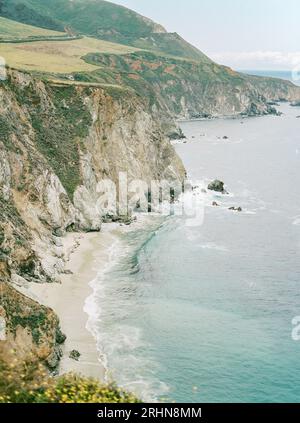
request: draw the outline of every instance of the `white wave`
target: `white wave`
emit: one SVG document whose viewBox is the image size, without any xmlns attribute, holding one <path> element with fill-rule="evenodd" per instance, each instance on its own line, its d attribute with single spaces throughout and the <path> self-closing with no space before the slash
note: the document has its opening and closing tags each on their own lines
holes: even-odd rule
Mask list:
<svg viewBox="0 0 300 423">
<path fill-rule="evenodd" d="M 209 243 L 202 244 L 198 244 L 197 247 L 203 249 L 213 250 L 223 252 L 227 252 L 229 251 L 227 247 L 220 245 L 218 245 L 212 242 L 207 242 Z"/>
<path fill-rule="evenodd" d="M 154 402 L 167 393 L 170 389 L 155 376 L 160 372 L 155 370 L 157 363 L 147 352 L 150 346 L 144 341 L 142 330 L 136 326 L 123 323 L 134 308 L 140 306 L 135 302 L 130 304 L 131 289 L 126 288 L 126 275 L 114 279 L 114 272 L 118 265 L 126 257 L 130 257 L 137 247 L 133 241 L 129 243 L 120 238 L 116 238 L 109 250 L 108 259 L 96 277 L 90 284 L 93 290 L 92 294 L 85 301 L 84 311 L 88 314 L 89 318 L 86 326 L 95 338 L 100 360 L 105 370 L 105 378 L 107 382 L 114 380 L 121 386 L 134 393 L 144 401 Z M 158 225 L 153 223 L 153 217 L 147 215 L 130 227 L 124 227 L 122 232 L 134 231 L 140 229 L 145 229 L 145 224 L 152 222 L 149 229 Z M 137 309 L 133 312 L 138 315 L 139 310 Z M 135 288 L 131 288 L 133 293 Z"/>
</svg>

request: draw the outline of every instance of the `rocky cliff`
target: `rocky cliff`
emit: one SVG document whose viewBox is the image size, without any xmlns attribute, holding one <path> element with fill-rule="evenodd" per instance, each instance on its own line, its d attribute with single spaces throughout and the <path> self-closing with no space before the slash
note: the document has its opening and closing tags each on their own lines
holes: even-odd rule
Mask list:
<svg viewBox="0 0 300 423">
<path fill-rule="evenodd" d="M 104 213 L 98 203 L 97 184 L 104 179 L 110 179 L 117 184 L 119 172 L 127 172 L 129 180 L 140 179 L 149 182 L 153 179 L 167 179 L 182 182 L 185 174 L 183 166 L 164 134 L 160 124 L 149 111 L 147 104 L 138 97 L 121 89 L 105 90 L 97 86 L 66 84 L 40 80 L 27 73 L 9 70 L 7 80 L 1 83 L 0 92 L 0 276 L 3 285 L 10 280 L 16 284 L 31 282 L 50 282 L 56 280 L 65 267 L 61 239 L 66 231 L 99 231 Z M 12 304 L 20 310 L 37 307 L 30 300 L 18 295 L 9 287 L 1 285 L 5 315 L 13 315 Z M 18 328 L 26 325 L 26 316 L 15 319 L 14 332 L 9 331 L 10 341 L 24 337 Z M 44 323 L 53 329 L 50 344 L 55 347 L 55 320 L 49 311 L 43 311 Z M 39 341 L 30 328 L 32 343 L 40 345 L 48 340 Z M 48 348 L 50 360 L 55 351 Z M 14 301 L 7 300 L 14 295 Z"/>
<path fill-rule="evenodd" d="M 80 45 L 63 39 L 54 44 L 51 38 L 43 43 L 25 43 L 22 34 L 17 37 L 14 21 L 8 22 L 7 30 L 14 40 L 14 44 L 6 45 L 7 63 L 20 70 L 8 70 L 8 79 L 0 82 L 0 296 L 0 321 L 5 318 L 7 337 L 6 348 L 15 348 L 23 354 L 32 352 L 46 362 L 50 368 L 55 368 L 60 358 L 60 344 L 64 338 L 59 329 L 59 322 L 53 312 L 22 295 L 16 288 L 31 283 L 50 283 L 57 280 L 64 269 L 64 254 L 61 240 L 66 231 L 99 231 L 105 213 L 98 201 L 100 182 L 109 179 L 118 185 L 119 172 L 127 172 L 129 181 L 139 178 L 148 183 L 152 180 L 168 179 L 176 183 L 182 182 L 185 176 L 184 168 L 165 135 L 176 130 L 175 119 L 227 116 L 252 116 L 276 112 L 273 103 L 279 100 L 295 102 L 300 101 L 300 88 L 286 81 L 244 75 L 215 63 L 175 33 L 168 33 L 160 25 L 123 7 L 101 0 L 0 0 L 0 15 L 35 26 L 27 29 L 33 35 L 37 27 L 65 31 L 68 36 L 80 38 Z M 59 70 L 51 68 L 52 63 L 60 63 Z M 105 39 L 122 45 L 107 44 Z M 70 66 L 75 55 L 77 60 Z"/>
<path fill-rule="evenodd" d="M 127 8 L 102 0 L 54 0 L 50 2 L 45 0 L 0 0 L 0 15 L 18 21 L 40 27 L 62 31 L 66 30 L 73 35 L 86 36 L 117 43 L 117 54 L 111 54 L 106 47 L 103 54 L 97 53 L 94 47 L 89 49 L 90 53 L 82 55 L 81 59 L 88 63 L 95 70 L 74 72 L 70 75 L 60 73 L 59 78 L 64 79 L 72 78 L 79 81 L 107 83 L 133 89 L 135 93 L 148 100 L 149 106 L 161 116 L 165 117 L 166 124 L 175 117 L 180 119 L 222 116 L 246 115 L 251 116 L 277 112 L 271 104 L 277 100 L 300 101 L 300 88 L 287 81 L 254 77 L 236 72 L 229 68 L 215 63 L 202 52 L 175 33 L 169 33 L 160 25 Z M 122 46 L 137 49 L 133 54 L 122 53 Z M 50 45 L 43 47 L 53 52 Z M 29 65 L 26 61 L 27 70 Z"/>
<path fill-rule="evenodd" d="M 142 51 L 123 55 L 95 54 L 89 54 L 83 58 L 88 63 L 102 66 L 99 70 L 93 72 L 92 75 L 86 76 L 87 80 L 93 79 L 101 82 L 112 83 L 116 80 L 120 85 L 131 87 L 142 96 L 149 100 L 149 106 L 157 109 L 170 119 L 175 117 L 179 119 L 186 119 L 206 117 L 231 116 L 243 115 L 250 116 L 276 113 L 276 109 L 269 104 L 279 100 L 294 101 L 300 98 L 300 88 L 287 81 L 273 78 L 254 77 L 234 71 L 227 67 L 219 65 L 209 60 L 196 61 L 158 55 L 150 52 Z M 75 74 L 75 79 L 86 79 L 82 74 Z"/>
</svg>

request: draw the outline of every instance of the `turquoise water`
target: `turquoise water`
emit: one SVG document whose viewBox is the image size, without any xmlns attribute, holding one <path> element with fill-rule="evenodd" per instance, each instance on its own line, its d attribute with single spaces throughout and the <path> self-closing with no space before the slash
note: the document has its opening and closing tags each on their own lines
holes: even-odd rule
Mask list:
<svg viewBox="0 0 300 423">
<path fill-rule="evenodd" d="M 98 308 L 98 344 L 111 376 L 124 386 L 151 400 L 166 398 L 180 402 L 300 402 L 300 343 L 292 340 L 292 319 L 300 314 L 300 118 L 300 109 L 284 105 L 280 108 L 285 114 L 281 117 L 268 116 L 259 118 L 184 122 L 182 128 L 188 139 L 188 143 L 175 145 L 191 178 L 204 186 L 213 179 L 220 178 L 225 182 L 230 196 L 203 194 L 204 220 L 202 226 L 188 227 L 186 217 L 171 217 L 165 220 L 158 217 L 150 217 L 146 225 L 121 236 L 115 252 L 115 263 L 104 277 L 99 278 L 95 298 Z M 242 206 L 243 213 L 228 211 L 229 206 Z M 219 203 L 221 207 L 211 207 L 213 199 Z"/>
</svg>

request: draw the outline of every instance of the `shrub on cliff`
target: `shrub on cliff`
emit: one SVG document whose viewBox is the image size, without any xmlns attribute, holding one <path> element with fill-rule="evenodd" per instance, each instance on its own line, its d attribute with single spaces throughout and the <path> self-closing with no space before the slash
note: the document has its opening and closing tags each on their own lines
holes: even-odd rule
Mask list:
<svg viewBox="0 0 300 423">
<path fill-rule="evenodd" d="M 69 374 L 59 377 L 50 377 L 44 367 L 36 361 L 31 359 L 21 362 L 15 357 L 10 364 L 0 359 L 0 403 L 135 403 L 140 402 L 133 395 L 124 391 L 113 384 L 103 384 L 96 380 L 75 375 Z"/>
</svg>

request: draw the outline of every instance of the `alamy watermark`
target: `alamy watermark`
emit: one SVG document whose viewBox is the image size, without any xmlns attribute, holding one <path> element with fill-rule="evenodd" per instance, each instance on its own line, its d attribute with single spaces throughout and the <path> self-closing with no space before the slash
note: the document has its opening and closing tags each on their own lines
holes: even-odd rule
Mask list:
<svg viewBox="0 0 300 423">
<path fill-rule="evenodd" d="M 100 180 L 96 187 L 97 198 L 96 203 L 96 207 L 103 216 L 131 216 L 134 212 L 149 213 L 156 213 L 167 216 L 185 216 L 187 226 L 202 226 L 204 219 L 204 204 L 196 191 L 196 187 L 192 185 L 189 181 L 181 182 L 178 180 L 173 181 L 165 180 L 152 180 L 148 182 L 139 179 L 129 180 L 126 172 L 120 172 L 117 183 L 109 179 Z"/>
</svg>

